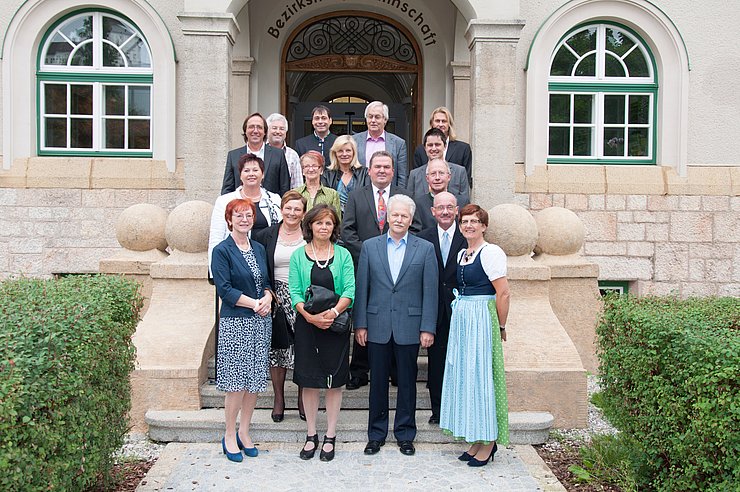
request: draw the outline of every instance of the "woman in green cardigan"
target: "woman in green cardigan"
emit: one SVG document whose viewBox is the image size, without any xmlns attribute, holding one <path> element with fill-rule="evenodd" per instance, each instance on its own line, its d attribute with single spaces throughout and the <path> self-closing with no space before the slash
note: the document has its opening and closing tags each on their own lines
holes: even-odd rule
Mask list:
<svg viewBox="0 0 740 492">
<path fill-rule="evenodd" d="M 351 307 L 355 292 L 354 268 L 351 254 L 344 248 L 336 244 L 339 234 L 339 219 L 336 209 L 326 204 L 321 204 L 313 207 L 305 216 L 302 223 L 304 238 L 307 244 L 293 252 L 290 262 L 289 281 L 291 300 L 297 313 L 295 325 L 295 358 L 293 381 L 303 389 L 303 399 L 307 425 L 306 443 L 300 453 L 301 460 L 312 459 L 318 447 L 318 435 L 316 429 L 320 387 L 326 389 L 325 399 L 327 418 L 327 428 L 320 454 L 321 461 L 331 461 L 334 456 L 337 423 L 342 399 L 342 389 L 349 378 L 349 332 L 340 335 L 329 329 L 335 318 Z M 338 304 L 322 313 L 312 314 L 304 310 L 305 293 L 309 285 L 318 285 L 334 291 L 339 297 Z"/>
<path fill-rule="evenodd" d="M 341 222 L 341 207 L 339 195 L 337 191 L 321 184 L 321 178 L 324 168 L 324 156 L 319 152 L 312 150 L 307 152 L 300 157 L 301 168 L 305 179 L 305 184 L 295 189 L 307 200 L 307 210 L 311 210 L 315 205 L 322 204 L 326 204 L 332 207 L 337 214 L 339 222 Z"/>
</svg>

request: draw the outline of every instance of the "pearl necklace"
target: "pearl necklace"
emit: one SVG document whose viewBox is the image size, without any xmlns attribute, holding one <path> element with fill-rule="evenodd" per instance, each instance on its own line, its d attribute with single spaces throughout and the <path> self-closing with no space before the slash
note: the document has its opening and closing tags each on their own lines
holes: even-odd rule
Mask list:
<svg viewBox="0 0 740 492">
<path fill-rule="evenodd" d="M 315 261 L 316 265 L 320 268 L 323 269 L 327 267 L 329 263 L 330 257 L 331 246 L 330 245 L 327 249 L 326 261 L 325 259 L 323 266 L 321 263 L 315 249 L 313 241 L 311 243 L 311 247 L 312 251 Z"/>
</svg>

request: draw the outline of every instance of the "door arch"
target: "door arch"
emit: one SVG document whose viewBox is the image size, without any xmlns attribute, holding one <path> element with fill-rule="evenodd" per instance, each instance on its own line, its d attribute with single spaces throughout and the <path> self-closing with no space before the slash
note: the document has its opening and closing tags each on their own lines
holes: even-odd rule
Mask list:
<svg viewBox="0 0 740 492">
<path fill-rule="evenodd" d="M 421 137 L 420 129 L 423 82 L 423 66 L 420 47 L 411 32 L 393 19 L 374 13 L 358 11 L 340 11 L 311 18 L 297 27 L 286 40 L 281 57 L 281 110 L 291 122 L 291 140 L 295 141 L 310 130 L 310 108 L 319 103 L 327 105 L 331 108 L 335 122 L 334 129 L 342 133 L 341 129 L 354 126 L 347 123 L 346 118 L 364 121 L 364 104 L 356 104 L 356 110 L 349 106 L 329 103 L 338 96 L 346 96 L 382 100 L 390 107 L 389 130 L 407 140 L 409 151 L 413 152 Z"/>
</svg>

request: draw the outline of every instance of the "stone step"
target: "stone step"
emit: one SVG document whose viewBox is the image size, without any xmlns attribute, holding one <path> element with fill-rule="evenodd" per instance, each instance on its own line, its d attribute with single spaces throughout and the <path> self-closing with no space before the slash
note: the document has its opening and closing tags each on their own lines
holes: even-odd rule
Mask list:
<svg viewBox="0 0 740 492">
<path fill-rule="evenodd" d="M 342 409 L 367 409 L 369 404 L 369 385 L 365 385 L 356 390 L 343 390 Z M 224 392 L 219 391 L 214 384 L 204 383 L 201 387 L 201 408 L 224 408 Z M 431 404 L 428 390 L 425 382 L 417 382 L 417 410 L 431 410 Z M 285 387 L 286 410 L 297 410 L 298 387 L 291 382 L 286 382 Z M 256 408 L 263 408 L 272 409 L 274 394 L 272 386 L 268 381 L 268 390 L 259 394 Z M 397 387 L 389 386 L 389 401 L 391 408 L 395 410 Z"/>
<path fill-rule="evenodd" d="M 428 359 L 425 351 L 424 354 L 420 354 L 417 360 L 418 371 L 417 376 L 417 381 L 421 381 L 426 382 L 428 379 Z M 208 362 L 208 378 L 211 380 L 215 380 L 215 357 L 211 357 Z M 288 373 L 286 377 L 286 381 L 292 381 L 292 370 L 288 370 Z"/>
<path fill-rule="evenodd" d="M 219 442 L 225 430 L 223 409 L 203 409 L 195 411 L 182 411 L 148 410 L 145 419 L 149 427 L 149 436 L 152 440 L 160 442 Z M 257 409 L 254 413 L 250 430 L 254 442 L 304 442 L 306 433 L 306 423 L 300 420 L 297 413 L 287 413 L 283 422 L 277 423 L 272 422 L 269 409 Z M 546 440 L 554 420 L 551 414 L 543 412 L 509 412 L 510 440 L 512 444 L 541 444 Z M 368 414 L 366 410 L 341 409 L 337 430 L 337 434 L 340 442 L 365 442 L 367 438 L 367 424 Z M 452 438 L 443 434 L 438 426 L 426 423 L 430 412 L 422 410 L 417 412 L 417 442 L 436 443 L 453 442 Z M 326 429 L 326 414 L 322 410 L 319 414 L 317 425 L 320 433 Z M 396 412 L 391 411 L 389 417 L 390 427 L 388 441 L 393 443 L 392 423 Z"/>
</svg>

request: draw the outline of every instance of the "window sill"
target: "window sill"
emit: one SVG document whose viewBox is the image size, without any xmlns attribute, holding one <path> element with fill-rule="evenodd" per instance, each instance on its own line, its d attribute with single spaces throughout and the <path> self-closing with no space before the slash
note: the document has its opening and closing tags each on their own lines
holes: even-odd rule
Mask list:
<svg viewBox="0 0 740 492">
<path fill-rule="evenodd" d="M 34 157 L 23 159 L 16 159 L 8 170 L 0 170 L 0 188 L 55 188 L 78 189 L 162 189 L 185 190 L 183 161 L 178 159 L 175 172 L 168 172 L 165 161 L 148 158 L 54 157 Z"/>
</svg>

